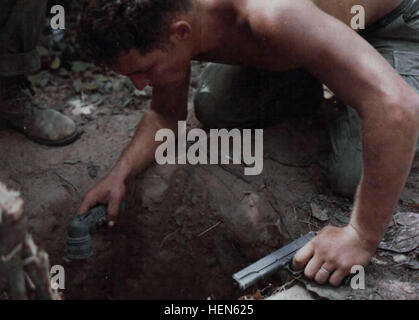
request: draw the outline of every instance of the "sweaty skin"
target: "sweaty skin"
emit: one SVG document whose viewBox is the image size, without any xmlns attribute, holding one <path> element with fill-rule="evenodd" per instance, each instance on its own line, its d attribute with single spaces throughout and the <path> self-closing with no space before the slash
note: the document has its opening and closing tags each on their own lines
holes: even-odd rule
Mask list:
<svg viewBox="0 0 419 320">
<path fill-rule="evenodd" d="M 153 96 L 151 106 L 139 124 L 135 135 L 112 170 L 87 193 L 79 210 L 80 214 L 98 203 L 109 203 L 109 217 L 115 222 L 120 200 L 125 196 L 126 182 L 153 163 L 155 151 L 160 143 L 154 141 L 155 133 L 162 128 L 169 128 L 176 132 L 177 122 L 186 119 L 188 89 L 190 73 L 190 60 L 196 60 L 248 66 L 278 71 L 301 67 L 305 68 L 334 91 L 339 98 L 356 109 L 361 116 L 363 128 L 363 174 L 357 193 L 349 225 L 343 228 L 325 227 L 316 237 L 297 253 L 293 262 L 295 269 L 303 269 L 306 276 L 320 283 L 340 284 L 344 277 L 349 274 L 352 266 L 368 264 L 391 218 L 393 210 L 410 171 L 419 130 L 419 96 L 404 81 L 375 49 L 348 26 L 352 17 L 350 10 L 353 5 L 364 5 L 366 12 L 366 25 L 371 24 L 397 7 L 402 0 L 361 1 L 357 0 L 330 1 L 326 0 L 193 0 L 193 9 L 186 13 L 180 13 L 173 17 L 170 33 L 171 46 L 167 53 L 157 49 L 143 56 L 135 48 L 121 55 L 113 68 L 117 72 L 129 76 L 139 90 L 148 85 L 153 85 Z M 322 267 L 331 273 L 321 272 Z"/>
</svg>

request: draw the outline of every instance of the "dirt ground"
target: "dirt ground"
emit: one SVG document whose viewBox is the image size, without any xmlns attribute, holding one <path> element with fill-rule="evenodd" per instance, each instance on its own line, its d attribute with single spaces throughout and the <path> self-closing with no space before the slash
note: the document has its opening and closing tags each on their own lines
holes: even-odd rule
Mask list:
<svg viewBox="0 0 419 320">
<path fill-rule="evenodd" d="M 233 283 L 232 274 L 304 233 L 320 229 L 327 224 L 342 226 L 347 222 L 352 205 L 351 201 L 333 194 L 322 175 L 319 163 L 328 150 L 327 136 L 321 115 L 306 119 L 290 119 L 264 132 L 264 171 L 259 177 L 243 176 L 243 167 L 239 165 L 193 166 L 153 166 L 128 186 L 127 209 L 113 229 L 103 228 L 94 235 L 94 255 L 86 261 L 70 261 L 65 257 L 66 226 L 74 216 L 84 193 L 110 169 L 131 137 L 150 99 L 150 91 L 136 91 L 127 79 L 80 62 L 73 62 L 70 66 L 44 70 L 30 78 L 37 88 L 39 101 L 64 112 L 75 120 L 85 132 L 77 142 L 62 148 L 41 147 L 3 125 L 0 129 L 0 180 L 9 187 L 21 191 L 24 197 L 26 218 L 36 242 L 46 249 L 50 255 L 51 263 L 66 266 L 66 288 L 63 292 L 66 299 L 234 299 L 262 288 L 265 295 L 293 278 L 285 272 L 281 272 L 267 283 L 242 292 Z M 400 255 L 380 248 L 366 272 L 366 290 L 353 291 L 344 286 L 338 289 L 317 286 L 299 278 L 316 299 L 418 299 L 419 285 L 418 273 L 407 266 L 411 262 L 417 261 L 418 249 Z M 419 159 L 416 159 L 396 212 L 418 212 L 419 194 Z M 189 107 L 192 108 L 192 98 L 204 65 L 197 63 L 193 67 Z M 318 210 L 328 215 L 325 222 L 315 217 Z M 199 125 L 192 113 L 189 122 L 190 127 Z"/>
<path fill-rule="evenodd" d="M 347 285 L 336 289 L 325 286 L 318 286 L 303 279 L 295 279 L 286 272 L 280 272 L 268 282 L 259 284 L 243 292 L 234 285 L 231 275 L 310 230 L 320 230 L 325 224 L 346 225 L 353 203 L 332 193 L 323 176 L 319 165 L 329 149 L 324 113 L 306 119 L 288 119 L 264 132 L 264 170 L 260 176 L 244 176 L 242 165 L 182 166 L 154 166 L 138 177 L 128 187 L 127 208 L 113 229 L 102 228 L 93 235 L 94 256 L 85 261 L 71 261 L 66 258 L 65 242 L 68 224 L 73 218 L 84 193 L 110 169 L 131 137 L 151 99 L 151 90 L 137 91 L 128 79 L 81 61 L 84 55 L 75 42 L 79 9 L 72 1 L 66 5 L 69 27 L 64 34 L 51 35 L 48 27 L 40 42 L 42 70 L 29 78 L 36 89 L 38 101 L 63 112 L 75 120 L 84 132 L 79 140 L 67 147 L 53 148 L 39 146 L 0 123 L 0 181 L 23 194 L 26 220 L 35 241 L 49 253 L 52 265 L 59 264 L 66 268 L 64 299 L 236 299 L 246 294 L 252 295 L 260 289 L 263 296 L 299 283 L 313 299 L 419 299 L 419 273 L 411 268 L 418 262 L 418 249 L 411 245 L 402 254 L 380 249 L 366 270 L 366 290 L 353 291 Z M 417 157 L 396 211 L 419 213 L 419 161 Z M 193 63 L 190 93 L 188 127 L 200 126 L 194 117 L 192 99 L 205 64 Z M 403 231 L 404 227 L 396 222 L 389 233 Z M 5 297 L 0 282 L 0 300 Z M 327 103 L 325 109 L 333 109 L 333 103 Z M 419 240 L 415 234 L 416 245 Z"/>
</svg>

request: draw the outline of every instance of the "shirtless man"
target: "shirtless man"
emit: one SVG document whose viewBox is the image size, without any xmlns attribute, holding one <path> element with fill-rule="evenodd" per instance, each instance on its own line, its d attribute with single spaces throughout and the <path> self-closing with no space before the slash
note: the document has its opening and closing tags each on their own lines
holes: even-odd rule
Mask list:
<svg viewBox="0 0 419 320">
<path fill-rule="evenodd" d="M 125 0 L 113 1 L 98 0 L 92 2 L 85 12 L 82 22 L 82 38 L 93 59 L 130 78 L 139 90 L 150 84 L 154 88 L 151 106 L 142 119 L 134 137 L 110 172 L 85 195 L 79 214 L 98 203 L 108 203 L 110 220 L 115 221 L 120 201 L 124 197 L 127 180 L 143 171 L 154 162 L 155 151 L 159 144 L 155 139 L 155 133 L 162 128 L 169 128 L 176 132 L 178 122 L 186 119 L 191 59 L 247 67 L 279 73 L 302 68 L 326 85 L 346 104 L 352 106 L 362 120 L 362 171 L 350 222 L 345 228 L 325 227 L 314 239 L 298 252 L 293 261 L 295 269 L 304 269 L 305 275 L 319 283 L 338 285 L 354 265 L 367 265 L 387 227 L 411 167 L 419 132 L 419 0 L 383 0 L 379 1 L 357 0 L 298 0 Z M 366 13 L 366 25 L 373 29 L 364 38 L 349 26 L 352 16 L 351 9 L 355 5 L 363 5 Z M 198 93 L 195 106 L 204 119 L 211 96 L 211 85 L 204 76 L 204 87 Z M 222 104 L 218 107 L 223 110 L 235 107 Z M 387 38 L 396 41 L 393 48 Z M 217 103 L 219 96 L 212 96 Z"/>
</svg>

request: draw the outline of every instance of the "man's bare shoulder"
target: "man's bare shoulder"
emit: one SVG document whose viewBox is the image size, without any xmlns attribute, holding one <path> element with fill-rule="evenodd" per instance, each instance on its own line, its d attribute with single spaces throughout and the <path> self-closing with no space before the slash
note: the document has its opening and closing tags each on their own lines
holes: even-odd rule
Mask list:
<svg viewBox="0 0 419 320">
<path fill-rule="evenodd" d="M 291 0 L 195 0 L 202 5 L 200 6 L 213 11 L 224 10 L 234 10 L 239 17 L 243 20 L 254 21 L 252 20 L 258 19 L 262 20 L 267 17 L 278 17 L 287 10 L 295 8 L 300 8 L 308 3 L 312 3 L 312 0 L 297 0 L 299 1 Z"/>
<path fill-rule="evenodd" d="M 255 34 L 262 36 L 269 36 L 272 32 L 279 36 L 284 31 L 284 37 L 289 27 L 298 26 L 300 20 L 305 16 L 309 16 L 309 12 L 316 8 L 312 1 L 308 0 L 278 0 L 274 1 L 270 0 L 254 0 L 236 1 L 232 1 L 241 20 L 247 22 Z"/>
<path fill-rule="evenodd" d="M 400 5 L 403 0 L 383 0 L 379 2 L 372 2 L 368 0 L 337 0 L 335 1 L 325 0 L 246 0 L 242 1 L 238 0 L 230 0 L 242 17 L 247 17 L 253 26 L 268 26 L 277 25 L 279 20 L 287 24 L 293 25 L 298 24 L 301 20 L 307 17 L 315 10 L 320 10 L 326 14 L 330 15 L 348 25 L 353 17 L 351 9 L 357 5 L 363 6 L 368 13 L 366 20 L 367 26 L 390 12 Z"/>
</svg>

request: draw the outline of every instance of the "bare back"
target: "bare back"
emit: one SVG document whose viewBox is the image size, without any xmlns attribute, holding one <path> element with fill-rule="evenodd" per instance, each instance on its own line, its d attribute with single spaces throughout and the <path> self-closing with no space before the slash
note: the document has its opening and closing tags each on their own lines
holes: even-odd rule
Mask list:
<svg viewBox="0 0 419 320">
<path fill-rule="evenodd" d="M 317 6 L 325 12 L 335 17 L 343 22 L 348 25 L 350 25 L 350 22 L 353 16 L 350 9 L 357 5 L 360 5 L 365 8 L 366 16 L 366 25 L 369 25 L 377 20 L 381 18 L 400 5 L 403 0 L 382 0 L 378 1 L 362 0 L 312 0 Z"/>
<path fill-rule="evenodd" d="M 278 52 L 273 53 L 265 44 L 263 37 L 259 37 L 255 35 L 250 25 L 251 16 L 255 8 L 261 8 L 260 0 L 249 0 L 245 1 L 229 0 L 197 0 L 205 10 L 207 10 L 211 16 L 216 17 L 213 28 L 219 35 L 218 44 L 216 48 L 203 53 L 195 58 L 198 60 L 237 65 L 251 66 L 271 70 L 283 70 L 297 67 L 289 61 L 286 56 L 278 57 Z M 382 0 L 378 1 L 362 0 L 312 0 L 313 3 L 324 12 L 336 18 L 349 26 L 354 15 L 351 12 L 351 8 L 356 5 L 361 5 L 365 8 L 366 16 L 366 26 L 370 25 L 390 12 L 400 5 L 403 0 Z"/>
</svg>

